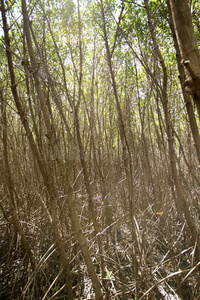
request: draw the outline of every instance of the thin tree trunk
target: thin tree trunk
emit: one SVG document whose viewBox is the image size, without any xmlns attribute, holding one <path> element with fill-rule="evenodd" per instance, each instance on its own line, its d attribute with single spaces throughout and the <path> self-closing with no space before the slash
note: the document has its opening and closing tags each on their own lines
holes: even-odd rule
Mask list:
<svg viewBox="0 0 200 300">
<path fill-rule="evenodd" d="M 68 202 L 69 208 L 71 215 L 71 220 L 79 242 L 83 256 L 88 267 L 88 271 L 91 277 L 92 283 L 96 297 L 96 299 L 101 300 L 102 296 L 101 286 L 93 265 L 89 252 L 86 241 L 85 236 L 83 235 L 78 216 L 74 199 L 73 190 L 69 181 L 66 171 L 65 164 L 61 157 L 57 143 L 56 134 L 45 102 L 44 95 L 41 88 L 39 77 L 30 34 L 29 27 L 29 23 L 27 10 L 26 5 L 26 1 L 22 0 L 22 8 L 24 20 L 24 28 L 26 36 L 29 53 L 36 87 L 42 110 L 47 131 L 47 136 L 49 140 L 49 144 L 56 158 L 63 180 L 65 191 L 68 198 Z M 68 292 L 68 299 L 72 299 L 73 295 L 72 291 L 70 269 L 68 259 L 66 255 L 65 249 L 59 234 L 58 227 L 57 207 L 56 206 L 57 193 L 52 179 L 48 183 L 50 198 L 51 196 L 51 209 L 52 223 L 54 235 L 56 241 L 61 255 L 62 262 L 66 269 L 67 282 Z"/>
<path fill-rule="evenodd" d="M 4 168 L 4 173 L 6 185 L 7 187 L 10 200 L 10 205 L 12 217 L 13 224 L 19 234 L 21 238 L 22 246 L 24 253 L 27 253 L 30 260 L 31 266 L 33 271 L 35 268 L 35 263 L 33 254 L 29 245 L 29 244 L 28 240 L 24 232 L 17 213 L 15 206 L 14 194 L 15 194 L 14 188 L 11 171 L 10 169 L 8 153 L 7 140 L 7 121 L 6 108 L 6 104 L 5 100 L 3 96 L 3 92 L 1 86 L 1 81 L 0 84 L 0 99 L 2 102 L 2 112 L 3 134 L 3 158 L 5 167 Z"/>
<path fill-rule="evenodd" d="M 107 57 L 107 61 L 111 77 L 113 90 L 117 109 L 118 115 L 119 132 L 121 141 L 122 149 L 122 156 L 124 164 L 127 180 L 128 196 L 130 217 L 132 228 L 131 232 L 134 243 L 133 251 L 133 255 L 134 275 L 136 283 L 136 289 L 135 296 L 137 300 L 138 294 L 137 282 L 138 270 L 138 262 L 136 257 L 139 252 L 139 248 L 136 230 L 135 219 L 135 213 L 134 200 L 133 202 L 134 197 L 133 182 L 134 182 L 133 177 L 132 162 L 131 153 L 127 137 L 121 108 L 118 94 L 116 82 L 112 64 L 112 54 L 109 47 L 106 26 L 106 21 L 103 1 L 101 0 L 100 3 L 101 13 L 102 17 L 103 29 L 105 45 Z M 123 6 L 122 9 L 123 12 Z M 113 49 L 114 51 L 114 46 Z"/>
<path fill-rule="evenodd" d="M 2 10 L 2 14 L 4 29 L 6 47 L 6 51 L 8 62 L 11 81 L 11 87 L 14 100 L 23 125 L 25 129 L 27 137 L 28 137 L 32 152 L 37 161 L 45 183 L 51 199 L 52 224 L 53 231 L 55 240 L 57 244 L 61 257 L 62 262 L 66 277 L 66 282 L 68 293 L 68 298 L 73 299 L 72 285 L 71 284 L 69 263 L 66 255 L 64 246 L 61 240 L 59 232 L 57 226 L 58 221 L 57 220 L 57 216 L 55 199 L 56 199 L 55 191 L 53 190 L 53 186 L 51 178 L 53 177 L 49 176 L 48 168 L 44 161 L 41 157 L 36 145 L 25 114 L 24 112 L 18 95 L 17 88 L 12 60 L 12 56 L 10 50 L 10 41 L 8 33 L 8 28 L 6 18 L 4 2 L 5 1 L 1 0 Z"/>
<path fill-rule="evenodd" d="M 80 65 L 79 72 L 78 93 L 78 102 L 76 106 L 75 108 L 74 106 L 74 118 L 77 137 L 77 143 L 78 143 L 80 159 L 83 170 L 84 179 L 85 185 L 87 191 L 89 204 L 89 212 L 91 216 L 94 228 L 95 235 L 97 236 L 97 241 L 98 243 L 101 266 L 102 279 L 105 278 L 105 268 L 103 254 L 103 249 L 101 236 L 97 234 L 100 232 L 99 225 L 97 219 L 97 215 L 95 207 L 93 198 L 94 198 L 92 189 L 90 183 L 88 170 L 87 165 L 84 154 L 84 148 L 81 139 L 80 128 L 79 123 L 78 112 L 78 108 L 81 101 L 82 89 L 82 70 L 83 66 L 82 49 L 82 34 L 81 23 L 79 1 L 78 2 L 78 8 L 79 30 L 79 49 Z"/>
</svg>

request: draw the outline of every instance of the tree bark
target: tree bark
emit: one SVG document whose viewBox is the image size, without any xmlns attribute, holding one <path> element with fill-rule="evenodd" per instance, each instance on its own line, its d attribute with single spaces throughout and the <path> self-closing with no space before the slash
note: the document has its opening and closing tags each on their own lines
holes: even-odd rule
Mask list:
<svg viewBox="0 0 200 300">
<path fill-rule="evenodd" d="M 196 149 L 197 157 L 200 164 L 200 136 L 198 127 L 194 112 L 193 105 L 190 99 L 190 96 L 185 91 L 184 86 L 184 82 L 185 74 L 183 66 L 181 63 L 181 55 L 179 49 L 177 38 L 174 26 L 172 20 L 171 6 L 170 5 L 169 0 L 167 0 L 168 11 L 169 15 L 169 23 L 172 34 L 174 45 L 176 52 L 177 67 L 178 67 L 180 81 L 182 89 L 183 95 L 184 100 L 187 112 L 191 130 L 194 141 L 194 144 Z"/>
<path fill-rule="evenodd" d="M 200 117 L 200 56 L 195 35 L 192 23 L 192 18 L 190 10 L 188 4 L 187 0 L 169 0 L 171 8 L 173 22 L 176 34 L 182 61 L 187 71 L 189 78 L 185 81 L 184 86 L 192 96 L 197 107 L 199 115 Z"/>
</svg>

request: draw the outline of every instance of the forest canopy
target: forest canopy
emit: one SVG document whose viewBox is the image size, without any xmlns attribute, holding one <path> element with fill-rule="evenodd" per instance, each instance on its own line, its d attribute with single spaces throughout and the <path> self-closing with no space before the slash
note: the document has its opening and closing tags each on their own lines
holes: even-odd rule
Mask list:
<svg viewBox="0 0 200 300">
<path fill-rule="evenodd" d="M 200 3 L 196 0 L 91 0 L 56 0 L 0 0 L 0 7 L 0 234 L 0 262 L 1 266 L 0 291 L 1 299 L 144 299 L 199 299 L 200 289 L 199 279 L 200 253 L 200 133 Z"/>
</svg>

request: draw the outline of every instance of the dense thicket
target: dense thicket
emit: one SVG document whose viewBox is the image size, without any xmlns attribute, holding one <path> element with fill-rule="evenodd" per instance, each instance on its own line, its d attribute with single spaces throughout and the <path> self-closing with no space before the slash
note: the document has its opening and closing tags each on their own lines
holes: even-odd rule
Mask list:
<svg viewBox="0 0 200 300">
<path fill-rule="evenodd" d="M 199 299 L 200 289 L 199 277 L 200 251 L 199 221 L 200 217 L 200 146 L 199 125 L 200 103 L 200 57 L 198 48 L 200 43 L 200 5 L 198 1 L 174 0 L 97 1 L 71 0 L 54 1 L 48 0 L 1 1 L 0 56 L 1 61 L 0 76 L 0 98 L 1 102 L 0 123 L 0 260 L 1 266 L 0 299 L 185 299 Z"/>
</svg>

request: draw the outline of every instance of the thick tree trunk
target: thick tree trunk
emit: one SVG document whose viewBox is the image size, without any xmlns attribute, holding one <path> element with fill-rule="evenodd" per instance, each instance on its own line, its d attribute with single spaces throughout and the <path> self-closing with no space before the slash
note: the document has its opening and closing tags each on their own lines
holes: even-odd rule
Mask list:
<svg viewBox="0 0 200 300">
<path fill-rule="evenodd" d="M 188 5 L 187 0 L 170 0 L 171 12 L 177 39 L 182 61 L 182 62 L 187 70 L 189 77 L 184 84 L 185 87 L 192 96 L 197 106 L 198 112 L 200 117 L 200 57 L 192 23 L 192 18 L 190 10 Z"/>
<path fill-rule="evenodd" d="M 179 49 L 177 38 L 172 20 L 171 6 L 170 5 L 169 0 L 167 0 L 168 9 L 169 17 L 169 23 L 172 34 L 174 45 L 176 51 L 176 55 L 177 65 L 180 77 L 180 81 L 182 88 L 183 96 L 185 104 L 187 111 L 189 121 L 191 130 L 193 137 L 197 155 L 200 164 L 200 136 L 198 126 L 196 120 L 192 102 L 191 103 L 190 96 L 185 92 L 184 87 L 184 82 L 185 74 L 183 66 L 181 63 L 181 55 Z"/>
<path fill-rule="evenodd" d="M 172 16 L 175 30 L 182 59 L 190 61 L 190 65 L 193 71 L 196 76 L 200 76 L 200 57 L 194 32 L 194 30 L 192 24 L 192 19 L 190 10 L 188 5 L 188 1 L 186 0 L 170 0 L 170 3 L 172 12 Z"/>
</svg>

